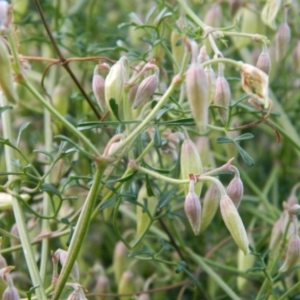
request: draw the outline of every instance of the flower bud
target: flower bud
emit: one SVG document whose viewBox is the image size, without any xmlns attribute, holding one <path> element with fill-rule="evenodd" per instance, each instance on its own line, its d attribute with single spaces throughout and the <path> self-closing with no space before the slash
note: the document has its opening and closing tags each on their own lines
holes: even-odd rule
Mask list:
<svg viewBox="0 0 300 300">
<path fill-rule="evenodd" d="M 203 172 L 202 164 L 200 156 L 197 148 L 195 144 L 189 139 L 188 139 L 183 142 L 183 143 L 181 147 L 180 168 L 181 166 L 181 178 L 183 179 L 187 179 L 189 178 L 189 174 L 202 174 Z M 201 191 L 202 187 L 202 183 L 201 182 L 196 184 L 195 188 L 195 192 L 197 196 L 200 196 Z M 188 184 L 185 184 L 184 188 L 185 194 L 187 194 L 189 190 L 189 188 Z"/>
<path fill-rule="evenodd" d="M 220 4 L 216 3 L 214 4 L 213 4 L 207 12 L 204 18 L 204 23 L 209 26 L 217 28 L 220 27 L 222 17 L 222 13 L 221 9 Z"/>
<path fill-rule="evenodd" d="M 255 256 L 253 255 L 245 255 L 239 248 L 238 253 L 238 271 L 241 272 L 245 272 L 246 274 L 247 270 L 248 270 L 253 267 L 255 260 Z M 239 291 L 243 291 L 245 287 L 245 285 L 249 283 L 248 279 L 243 276 L 238 276 L 237 279 L 237 287 Z"/>
<path fill-rule="evenodd" d="M 262 21 L 267 25 L 274 30 L 276 29 L 275 20 L 281 6 L 281 0 L 268 0 L 265 5 L 262 11 L 261 16 Z"/>
<path fill-rule="evenodd" d="M 120 241 L 116 244 L 114 251 L 113 262 L 113 269 L 116 283 L 118 284 L 125 269 L 126 262 L 127 258 L 127 249 L 124 243 Z"/>
<path fill-rule="evenodd" d="M 288 22 L 285 22 L 281 24 L 278 29 L 275 37 L 276 53 L 276 60 L 279 61 L 283 59 L 287 52 L 291 38 L 291 31 L 289 25 L 286 23 Z"/>
<path fill-rule="evenodd" d="M 222 64 L 219 64 L 219 67 L 218 76 L 216 80 L 216 84 L 214 100 L 214 104 L 221 107 L 222 108 L 218 108 L 218 110 L 220 117 L 221 120 L 225 125 L 228 119 L 228 111 L 230 103 L 231 97 L 231 93 L 230 88 L 228 82 L 224 76 L 223 73 L 223 68 Z"/>
<path fill-rule="evenodd" d="M 211 66 L 210 64 L 209 66 L 205 68 L 205 73 L 207 77 L 208 84 L 209 90 L 208 101 L 210 105 L 213 101 L 215 96 L 216 86 L 216 75 L 214 71 Z"/>
<path fill-rule="evenodd" d="M 268 108 L 269 106 L 268 88 L 269 84 L 269 80 L 267 74 L 256 67 L 253 66 L 249 64 L 243 63 L 241 67 L 241 84 L 244 91 L 264 105 L 264 108 Z"/>
<path fill-rule="evenodd" d="M 110 108 L 109 102 L 111 99 L 115 99 L 116 103 L 120 104 L 122 102 L 123 94 L 123 90 L 126 78 L 126 67 L 127 59 L 126 57 L 122 57 L 121 59 L 112 66 L 105 80 L 105 99 L 107 107 Z"/>
<path fill-rule="evenodd" d="M 156 74 L 154 74 L 147 77 L 142 81 L 138 87 L 133 106 L 134 110 L 135 109 L 149 99 L 154 93 L 158 85 L 158 75 Z"/>
<path fill-rule="evenodd" d="M 195 185 L 194 179 L 191 179 L 190 182 L 189 192 L 186 197 L 185 199 L 184 206 L 185 213 L 188 219 L 193 231 L 195 235 L 198 235 L 200 231 L 201 219 L 201 203 L 199 198 L 195 192 L 194 191 L 194 183 Z"/>
<path fill-rule="evenodd" d="M 200 133 L 205 133 L 207 129 L 208 117 L 208 96 L 209 98 L 208 81 L 205 72 L 201 64 L 197 62 L 197 53 L 198 48 L 196 42 L 191 42 L 192 50 L 192 62 L 186 73 L 186 91 L 187 97 L 191 110 L 192 115 L 194 118 L 197 126 Z"/>
<path fill-rule="evenodd" d="M 18 291 L 14 286 L 8 286 L 5 290 L 2 296 L 2 300 L 19 300 L 20 298 Z"/>
<path fill-rule="evenodd" d="M 280 241 L 282 237 L 282 236 L 283 218 L 281 216 L 275 223 L 272 229 L 269 245 L 269 249 L 274 250 L 279 246 Z"/>
<path fill-rule="evenodd" d="M 212 184 L 205 193 L 203 203 L 202 217 L 201 224 L 201 232 L 203 232 L 208 226 L 211 222 L 219 206 L 221 196 L 218 188 L 216 184 Z"/>
<path fill-rule="evenodd" d="M 101 110 L 103 112 L 107 110 L 105 99 L 105 81 L 103 77 L 101 75 L 97 74 L 94 73 L 92 83 L 92 87 L 93 93 Z"/>
<path fill-rule="evenodd" d="M 182 41 L 182 35 L 177 29 L 173 29 L 171 33 L 171 45 L 172 57 L 174 58 L 174 62 L 173 66 L 175 73 L 179 72 L 182 62 L 183 56 L 184 58 L 185 48 L 184 44 Z M 184 20 L 180 19 L 176 22 L 176 25 L 180 28 L 182 25 L 183 21 Z"/>
<path fill-rule="evenodd" d="M 243 187 L 243 183 L 240 178 L 238 171 L 235 174 L 235 176 L 230 182 L 226 190 L 227 194 L 237 208 L 239 207 L 243 194 L 244 189 Z"/>
<path fill-rule="evenodd" d="M 61 265 L 64 266 L 65 263 L 67 259 L 68 253 L 67 251 L 61 249 L 57 249 L 54 254 L 58 259 L 59 260 Z M 75 262 L 70 273 L 70 277 L 76 282 L 79 282 L 79 270 L 77 262 Z"/>
<path fill-rule="evenodd" d="M 6 44 L 5 44 L 3 39 L 1 36 L 0 41 L 0 64 L 1 68 L 0 79 L 0 84 L 3 92 L 8 101 L 12 103 L 16 103 L 17 99 L 17 97 L 15 89 L 13 82 L 13 77 L 11 63 L 8 52 Z"/>
<path fill-rule="evenodd" d="M 197 59 L 197 60 L 200 64 L 210 59 L 209 58 L 209 57 L 206 50 L 206 46 L 202 46 L 200 49 Z"/>
<path fill-rule="evenodd" d="M 300 206 L 299 204 L 295 204 L 291 206 L 288 211 L 289 213 L 290 214 L 295 215 L 299 215 L 300 213 Z"/>
<path fill-rule="evenodd" d="M 109 280 L 105 275 L 100 275 L 97 279 L 95 290 L 95 291 L 97 295 L 96 299 L 99 300 L 108 300 L 108 297 L 100 295 L 100 294 L 104 294 L 109 292 L 110 291 L 110 287 Z"/>
<path fill-rule="evenodd" d="M 238 246 L 245 254 L 249 253 L 248 243 L 248 239 L 246 231 L 240 216 L 234 204 L 230 198 L 226 195 L 222 197 L 220 203 L 221 214 L 226 226 L 234 240 Z"/>
<path fill-rule="evenodd" d="M 267 74 L 269 74 L 271 67 L 271 61 L 270 56 L 267 48 L 265 44 L 263 50 L 260 54 L 257 61 L 256 65 L 259 69 L 263 71 Z"/>
<path fill-rule="evenodd" d="M 300 240 L 299 236 L 295 235 L 293 235 L 290 239 L 288 243 L 288 246 L 286 256 L 284 263 L 279 270 L 279 272 L 285 272 L 291 270 L 297 263 L 300 257 Z"/>
<path fill-rule="evenodd" d="M 120 294 L 133 293 L 134 291 L 134 286 L 133 275 L 131 271 L 126 271 L 123 273 L 118 286 L 118 293 Z M 131 300 L 132 298 L 131 294 L 130 296 L 121 296 L 122 300 Z"/>
<path fill-rule="evenodd" d="M 0 4 L 0 33 L 2 34 L 6 34 L 11 32 L 12 16 L 12 8 L 13 6 L 6 1 L 1 1 Z"/>
<path fill-rule="evenodd" d="M 238 10 L 242 5 L 242 0 L 230 0 L 229 3 L 229 8 L 231 17 L 234 17 L 236 14 Z"/>
</svg>

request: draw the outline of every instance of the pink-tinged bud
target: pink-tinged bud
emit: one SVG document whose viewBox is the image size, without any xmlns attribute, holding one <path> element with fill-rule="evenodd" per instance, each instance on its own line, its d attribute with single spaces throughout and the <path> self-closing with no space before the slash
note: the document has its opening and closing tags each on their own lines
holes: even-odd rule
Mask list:
<svg viewBox="0 0 300 300">
<path fill-rule="evenodd" d="M 281 24 L 278 29 L 275 37 L 276 41 L 276 60 L 278 61 L 282 60 L 285 56 L 287 52 L 291 38 L 291 31 L 289 25 L 286 23 L 288 22 L 285 22 Z"/>
<path fill-rule="evenodd" d="M 208 81 L 204 70 L 201 64 L 197 62 L 197 56 L 198 48 L 196 42 L 192 41 L 191 43 L 192 49 L 192 62 L 186 73 L 186 92 L 189 103 L 191 110 L 192 115 L 195 120 L 198 129 L 200 133 L 205 133 L 207 129 L 208 119 L 208 107 L 209 105 L 208 100 L 209 94 Z"/>
<path fill-rule="evenodd" d="M 239 207 L 243 194 L 244 190 L 243 185 L 243 183 L 240 178 L 239 171 L 234 167 L 233 169 L 235 173 L 235 177 L 231 180 L 226 190 L 227 194 L 237 208 Z"/>
<path fill-rule="evenodd" d="M 274 30 L 276 29 L 276 27 L 275 20 L 281 6 L 281 0 L 268 0 L 265 5 L 262 11 L 261 16 L 262 21 L 267 25 Z"/>
<path fill-rule="evenodd" d="M 102 296 L 101 294 L 105 294 L 109 292 L 110 290 L 110 286 L 109 279 L 104 275 L 100 275 L 97 279 L 95 290 L 95 291 L 97 295 L 97 300 L 108 300 L 108 297 L 104 296 L 104 295 Z"/>
<path fill-rule="evenodd" d="M 205 193 L 203 203 L 202 217 L 201 224 L 201 232 L 203 232 L 208 226 L 211 222 L 219 206 L 220 202 L 221 195 L 217 185 L 213 184 L 212 184 Z"/>
<path fill-rule="evenodd" d="M 0 269 L 2 269 L 6 267 L 7 267 L 7 263 L 5 259 L 0 252 Z M 1 252 L 2 242 L 2 237 L 0 237 L 0 250 Z"/>
<path fill-rule="evenodd" d="M 2 296 L 2 300 L 19 300 L 20 298 L 18 291 L 14 286 L 8 286 L 5 290 Z"/>
<path fill-rule="evenodd" d="M 230 0 L 229 3 L 229 8 L 231 17 L 234 17 L 236 14 L 238 10 L 242 5 L 243 4 L 242 0 Z"/>
<path fill-rule="evenodd" d="M 267 74 L 269 74 L 271 67 L 271 59 L 267 49 L 266 45 L 263 46 L 263 50 L 260 54 L 257 61 L 256 65 L 259 69 L 263 71 Z"/>
<path fill-rule="evenodd" d="M 189 188 L 190 190 L 185 199 L 184 206 L 185 213 L 188 219 L 193 231 L 195 235 L 198 235 L 200 231 L 201 219 L 201 203 L 199 198 L 195 192 L 194 191 L 194 179 L 190 180 L 190 186 Z"/>
<path fill-rule="evenodd" d="M 290 239 L 288 243 L 288 246 L 286 256 L 284 263 L 280 269 L 279 268 L 279 272 L 285 272 L 291 270 L 297 263 L 300 257 L 300 239 L 297 235 L 293 235 Z"/>
<path fill-rule="evenodd" d="M 121 59 L 112 66 L 105 80 L 105 99 L 107 107 L 110 108 L 109 103 L 110 99 L 115 99 L 116 103 L 120 104 L 122 102 L 123 96 L 123 92 L 124 86 L 126 79 L 127 58 L 126 57 L 122 57 Z"/>
<path fill-rule="evenodd" d="M 151 300 L 149 294 L 143 294 L 139 295 L 138 299 L 136 300 Z"/>
<path fill-rule="evenodd" d="M 210 59 L 209 58 L 209 57 L 206 50 L 206 46 L 202 46 L 200 49 L 199 54 L 197 60 L 198 58 L 198 61 L 200 64 Z"/>
<path fill-rule="evenodd" d="M 2 34 L 6 34 L 11 32 L 12 18 L 12 5 L 10 4 L 6 1 L 1 1 L 0 4 L 0 33 Z"/>
<path fill-rule="evenodd" d="M 280 245 L 280 241 L 282 237 L 282 235 L 283 219 L 281 216 L 275 223 L 272 229 L 271 236 L 269 244 L 269 249 L 274 250 Z"/>
<path fill-rule="evenodd" d="M 207 12 L 204 18 L 204 22 L 205 24 L 216 28 L 220 27 L 221 22 L 222 18 L 222 13 L 221 9 L 220 4 L 216 3 L 211 6 L 211 7 Z"/>
<path fill-rule="evenodd" d="M 118 285 L 118 293 L 121 294 L 133 293 L 134 291 L 134 277 L 132 272 L 130 271 L 125 271 L 122 275 L 122 276 Z M 124 300 L 131 300 L 132 298 L 131 294 L 130 296 L 122 296 L 121 299 Z"/>
<path fill-rule="evenodd" d="M 300 206 L 299 204 L 295 204 L 291 206 L 288 211 L 290 215 L 299 215 L 300 213 Z"/>
<path fill-rule="evenodd" d="M 135 109 L 149 99 L 154 93 L 157 88 L 158 84 L 158 77 L 156 73 L 145 78 L 140 84 L 137 90 L 136 96 L 134 101 L 133 108 Z"/>
<path fill-rule="evenodd" d="M 113 262 L 113 269 L 116 283 L 118 284 L 120 282 L 121 278 L 122 275 L 125 269 L 126 262 L 127 258 L 127 249 L 124 243 L 120 241 L 116 244 L 114 251 Z"/>
<path fill-rule="evenodd" d="M 223 68 L 222 64 L 219 64 L 219 67 L 218 76 L 216 80 L 216 84 L 214 100 L 214 104 L 221 107 L 222 108 L 218 108 L 218 110 L 220 117 L 221 120 L 225 125 L 228 119 L 228 111 L 230 103 L 231 97 L 231 93 L 230 88 L 228 82 L 224 76 L 223 73 Z"/>
<path fill-rule="evenodd" d="M 5 96 L 10 103 L 16 103 L 17 99 L 17 97 L 15 89 L 13 82 L 13 76 L 11 63 L 7 47 L 2 37 L 0 39 L 0 64 L 1 68 L 0 79 L 0 84 L 3 92 Z"/>
<path fill-rule="evenodd" d="M 92 87 L 93 93 L 102 112 L 107 110 L 105 99 L 105 82 L 104 78 L 100 75 L 98 74 L 94 74 L 93 77 L 92 83 Z"/>
<path fill-rule="evenodd" d="M 249 244 L 247 234 L 244 226 L 240 216 L 234 204 L 230 198 L 226 195 L 221 197 L 220 206 L 222 217 L 226 226 L 234 240 L 238 246 L 245 254 L 249 254 L 249 250 L 248 245 Z"/>
<path fill-rule="evenodd" d="M 189 178 L 189 174 L 201 174 L 203 173 L 203 169 L 201 159 L 197 148 L 195 144 L 189 139 L 188 139 L 183 142 L 181 149 L 180 168 L 181 166 L 181 178 L 183 179 L 187 179 Z M 196 184 L 195 188 L 195 192 L 197 196 L 200 196 L 201 191 L 202 187 L 202 183 L 201 182 Z M 185 192 L 185 194 L 187 194 L 189 190 L 189 188 L 188 184 L 185 184 L 184 188 Z"/>
<path fill-rule="evenodd" d="M 264 105 L 264 109 L 269 107 L 269 98 L 268 94 L 269 80 L 268 75 L 264 72 L 256 67 L 253 66 L 249 64 L 243 63 L 240 70 L 241 70 L 241 84 L 244 91 Z"/>
<path fill-rule="evenodd" d="M 206 67 L 205 69 L 205 73 L 207 77 L 208 84 L 209 90 L 208 101 L 210 105 L 213 101 L 215 96 L 216 86 L 216 75 L 214 71 L 211 66 Z"/>
<path fill-rule="evenodd" d="M 67 300 L 87 300 L 87 298 L 86 298 L 84 293 L 83 290 L 82 286 L 81 286 L 78 284 L 72 284 L 72 285 L 74 289 L 74 291 L 68 296 Z"/>
<path fill-rule="evenodd" d="M 61 249 L 57 249 L 54 254 L 58 259 L 59 260 L 61 265 L 64 266 L 65 263 L 67 259 L 68 253 L 67 251 Z M 79 270 L 77 262 L 75 262 L 70 273 L 70 276 L 75 282 L 79 282 Z"/>
</svg>

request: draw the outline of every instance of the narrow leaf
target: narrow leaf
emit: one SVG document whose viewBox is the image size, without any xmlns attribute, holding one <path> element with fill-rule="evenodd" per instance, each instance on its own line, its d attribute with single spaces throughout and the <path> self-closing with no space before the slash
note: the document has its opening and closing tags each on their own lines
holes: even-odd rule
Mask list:
<svg viewBox="0 0 300 300">
<path fill-rule="evenodd" d="M 253 166 L 254 165 L 254 161 L 252 157 L 239 145 L 236 143 L 234 143 L 237 149 L 245 163 L 249 166 Z"/>
<path fill-rule="evenodd" d="M 115 99 L 113 98 L 112 97 L 109 101 L 109 104 L 112 111 L 114 115 L 117 119 L 118 120 L 121 122 L 120 117 L 119 119 L 118 105 Z"/>
<path fill-rule="evenodd" d="M 225 137 L 220 137 L 218 138 L 217 138 L 216 142 L 220 144 L 229 143 L 233 142 L 233 140 L 229 138 Z"/>
</svg>

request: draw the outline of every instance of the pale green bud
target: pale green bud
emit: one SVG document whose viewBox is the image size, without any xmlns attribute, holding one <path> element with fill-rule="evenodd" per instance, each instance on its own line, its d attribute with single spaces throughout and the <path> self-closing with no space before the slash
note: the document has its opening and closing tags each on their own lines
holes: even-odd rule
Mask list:
<svg viewBox="0 0 300 300">
<path fill-rule="evenodd" d="M 118 286 L 118 293 L 120 294 L 133 293 L 134 291 L 134 279 L 133 275 L 131 271 L 125 271 L 122 275 L 121 279 Z M 121 296 L 122 300 L 132 300 L 132 296 Z"/>
<path fill-rule="evenodd" d="M 299 236 L 295 235 L 293 235 L 290 239 L 288 243 L 288 246 L 286 256 L 284 263 L 279 270 L 279 272 L 285 272 L 290 270 L 296 265 L 299 260 L 300 256 L 300 240 Z"/>
<path fill-rule="evenodd" d="M 244 226 L 236 207 L 230 198 L 226 195 L 222 197 L 220 203 L 221 214 L 226 226 L 234 240 L 240 249 L 246 254 L 250 253 L 249 252 L 248 243 L 249 245 L 247 234 Z"/>
<path fill-rule="evenodd" d="M 238 251 L 238 271 L 243 272 L 247 272 L 247 270 L 253 267 L 255 260 L 255 256 L 253 255 L 245 255 L 244 253 L 240 248 Z M 249 282 L 249 280 L 243 276 L 238 276 L 237 279 L 237 287 L 239 291 L 243 291 L 243 290 Z"/>
<path fill-rule="evenodd" d="M 124 243 L 120 241 L 116 244 L 114 251 L 113 262 L 113 269 L 116 283 L 118 284 L 120 282 L 123 272 L 124 272 L 127 259 L 127 249 Z"/>
<path fill-rule="evenodd" d="M 183 142 L 183 143 L 181 147 L 180 168 L 181 166 L 181 178 L 184 179 L 189 179 L 189 174 L 201 174 L 203 173 L 203 169 L 201 159 L 197 148 L 193 141 L 192 142 L 189 138 Z M 196 184 L 195 188 L 195 192 L 197 196 L 201 196 L 200 195 L 202 187 L 202 183 L 201 182 Z M 185 194 L 189 193 L 189 188 L 188 184 L 185 184 L 184 187 Z"/>
<path fill-rule="evenodd" d="M 98 300 L 108 300 L 109 298 L 105 296 L 100 295 L 100 294 L 104 294 L 109 292 L 110 290 L 110 286 L 109 279 L 104 275 L 100 275 L 97 279 L 95 290 L 96 294 L 98 294 L 96 298 Z"/>
</svg>

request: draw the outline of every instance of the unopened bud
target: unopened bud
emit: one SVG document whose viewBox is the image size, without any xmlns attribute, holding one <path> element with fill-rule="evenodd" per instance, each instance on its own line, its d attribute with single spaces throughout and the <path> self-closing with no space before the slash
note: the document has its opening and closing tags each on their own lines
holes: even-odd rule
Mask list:
<svg viewBox="0 0 300 300">
<path fill-rule="evenodd" d="M 235 167 L 235 176 L 230 182 L 227 188 L 226 192 L 229 197 L 233 202 L 237 209 L 239 207 L 243 194 L 244 190 L 243 185 L 243 183 L 240 178 L 238 170 Z"/>
<path fill-rule="evenodd" d="M 127 249 L 124 243 L 120 241 L 116 244 L 113 258 L 113 269 L 116 283 L 118 284 L 125 269 L 126 262 L 127 258 Z"/>
<path fill-rule="evenodd" d="M 236 14 L 238 10 L 242 5 L 242 0 L 230 0 L 229 3 L 229 8 L 231 17 L 234 17 Z"/>
<path fill-rule="evenodd" d="M 241 84 L 244 91 L 264 105 L 264 109 L 269 107 L 269 98 L 268 93 L 269 79 L 267 74 L 261 70 L 249 64 L 243 63 L 241 67 Z"/>
<path fill-rule="evenodd" d="M 223 73 L 223 68 L 222 64 L 219 64 L 219 67 L 218 76 L 216 80 L 216 84 L 214 100 L 214 104 L 221 107 L 222 108 L 218 108 L 218 110 L 220 117 L 221 120 L 225 125 L 228 119 L 228 111 L 231 98 L 231 93 L 230 88 L 228 82 L 224 76 Z"/>
<path fill-rule="evenodd" d="M 7 2 L 8 1 L 1 1 L 0 4 L 0 33 L 2 34 L 6 34 L 11 32 L 12 16 L 12 5 Z"/>
<path fill-rule="evenodd" d="M 14 286 L 8 286 L 5 290 L 2 296 L 2 300 L 19 300 L 20 298 L 18 291 Z"/>
<path fill-rule="evenodd" d="M 275 30 L 276 26 L 275 24 L 275 20 L 281 6 L 281 0 L 268 0 L 265 5 L 262 11 L 261 16 L 262 21 L 267 25 L 274 30 Z"/>
<path fill-rule="evenodd" d="M 293 235 L 290 239 L 288 243 L 288 246 L 286 256 L 284 263 L 280 269 L 279 268 L 279 272 L 285 272 L 291 270 L 297 263 L 300 257 L 300 240 L 299 236 L 295 235 Z"/>
<path fill-rule="evenodd" d="M 205 133 L 207 129 L 208 119 L 208 99 L 209 95 L 208 82 L 205 72 L 201 64 L 197 62 L 197 53 L 198 48 L 196 42 L 192 41 L 191 43 L 192 49 L 192 56 L 193 54 L 192 62 L 186 73 L 186 92 L 189 103 L 191 110 L 192 115 L 194 118 L 198 129 L 200 133 Z"/>
<path fill-rule="evenodd" d="M 117 148 L 121 146 L 119 145 L 121 145 L 123 141 L 121 140 L 117 142 L 113 142 L 110 146 L 108 150 L 108 154 L 109 156 L 113 153 L 114 153 Z"/>
<path fill-rule="evenodd" d="M 197 56 L 198 61 L 200 64 L 210 59 L 209 58 L 209 57 L 206 50 L 206 46 L 202 46 L 200 49 L 198 57 Z"/>
<path fill-rule="evenodd" d="M 133 275 L 131 271 L 126 271 L 123 273 L 118 286 L 118 293 L 121 294 L 133 293 L 134 291 L 134 279 Z M 122 296 L 122 300 L 131 300 L 132 298 L 131 294 L 130 296 Z"/>
<path fill-rule="evenodd" d="M 208 226 L 211 222 L 219 206 L 221 196 L 218 188 L 216 184 L 212 184 L 205 193 L 203 201 L 202 219 L 201 222 L 201 232 L 203 232 Z"/>
<path fill-rule="evenodd" d="M 185 199 L 184 206 L 185 213 L 188 219 L 193 231 L 195 235 L 198 235 L 200 231 L 201 221 L 201 203 L 199 198 L 195 192 L 194 191 L 194 185 L 195 183 L 193 179 L 190 182 L 189 192 L 187 195 Z"/>
<path fill-rule="evenodd" d="M 104 275 L 100 275 L 97 279 L 95 290 L 95 291 L 97 295 L 97 300 L 106 300 L 109 298 L 100 294 L 105 294 L 109 292 L 110 290 L 110 286 L 109 279 Z"/>
<path fill-rule="evenodd" d="M 135 109 L 149 99 L 154 93 L 158 85 L 158 75 L 156 74 L 154 74 L 147 77 L 142 81 L 138 87 L 136 95 L 133 106 L 134 110 Z"/>
<path fill-rule="evenodd" d="M 112 66 L 105 80 L 105 99 L 107 107 L 110 108 L 109 102 L 111 99 L 115 99 L 116 103 L 120 104 L 122 102 L 123 94 L 123 90 L 126 78 L 126 67 L 127 59 L 126 57 L 122 57 L 121 59 Z"/>
<path fill-rule="evenodd" d="M 66 261 L 68 256 L 68 252 L 64 250 L 60 249 L 57 249 L 54 254 L 58 259 L 59 260 L 61 265 L 64 266 L 64 265 Z M 75 262 L 70 273 L 70 276 L 75 282 L 79 282 L 79 270 L 77 262 Z"/>
<path fill-rule="evenodd" d="M 216 3 L 211 6 L 211 7 L 207 12 L 204 18 L 204 23 L 209 26 L 217 28 L 220 27 L 222 17 L 222 13 L 221 9 L 220 4 Z"/>
<path fill-rule="evenodd" d="M 189 138 L 183 142 L 183 143 L 181 147 L 181 156 L 180 160 L 181 174 L 181 178 L 183 179 L 187 179 L 189 178 L 189 174 L 201 174 L 203 173 L 203 169 L 201 159 L 197 148 L 193 141 L 192 142 Z M 202 183 L 201 182 L 196 184 L 195 188 L 195 192 L 197 196 L 200 196 L 201 191 L 202 187 Z M 185 194 L 187 194 L 189 190 L 189 188 L 188 184 L 185 184 L 184 188 L 185 192 Z"/>
<path fill-rule="evenodd" d="M 230 198 L 226 195 L 221 197 L 220 206 L 222 217 L 226 226 L 234 240 L 238 246 L 245 254 L 249 253 L 248 243 L 248 239 L 246 231 L 240 216 L 234 204 Z"/>
<path fill-rule="evenodd" d="M 269 249 L 274 250 L 279 246 L 280 241 L 282 237 L 282 236 L 283 218 L 281 216 L 275 223 L 272 229 L 271 236 L 269 244 Z"/>
<path fill-rule="evenodd" d="M 288 211 L 289 213 L 290 214 L 295 215 L 299 215 L 300 213 L 300 206 L 299 204 L 295 204 L 291 206 Z"/>
<path fill-rule="evenodd" d="M 238 253 L 238 271 L 241 272 L 248 272 L 246 271 L 253 267 L 255 260 L 255 256 L 253 255 L 245 255 L 239 248 Z M 237 287 L 239 291 L 243 291 L 245 287 L 245 285 L 249 283 L 248 279 L 243 276 L 238 276 L 237 279 Z"/>
<path fill-rule="evenodd" d="M 279 27 L 277 31 L 275 39 L 276 39 L 276 57 L 277 61 L 279 61 L 283 59 L 287 52 L 291 38 L 291 31 L 289 26 L 286 21 L 279 26 Z"/>
<path fill-rule="evenodd" d="M 263 51 L 260 54 L 257 61 L 256 65 L 259 69 L 263 71 L 267 74 L 269 74 L 271 67 L 271 62 L 270 55 L 269 55 L 267 47 L 264 45 Z"/>
<path fill-rule="evenodd" d="M 206 67 L 205 69 L 205 73 L 207 77 L 209 91 L 208 100 L 208 101 L 210 105 L 213 101 L 215 96 L 216 86 L 216 75 L 213 69 L 210 64 L 210 66 Z"/>
<path fill-rule="evenodd" d="M 7 47 L 2 37 L 0 39 L 0 64 L 1 68 L 0 79 L 0 84 L 3 92 L 5 96 L 9 102 L 14 103 L 17 101 L 17 97 L 15 89 L 13 82 L 13 78 L 11 62 L 9 57 L 9 53 L 8 52 Z"/>
<path fill-rule="evenodd" d="M 104 78 L 100 75 L 98 74 L 94 74 L 93 77 L 92 83 L 92 87 L 93 93 L 102 112 L 107 110 L 105 99 L 105 82 Z"/>
</svg>

